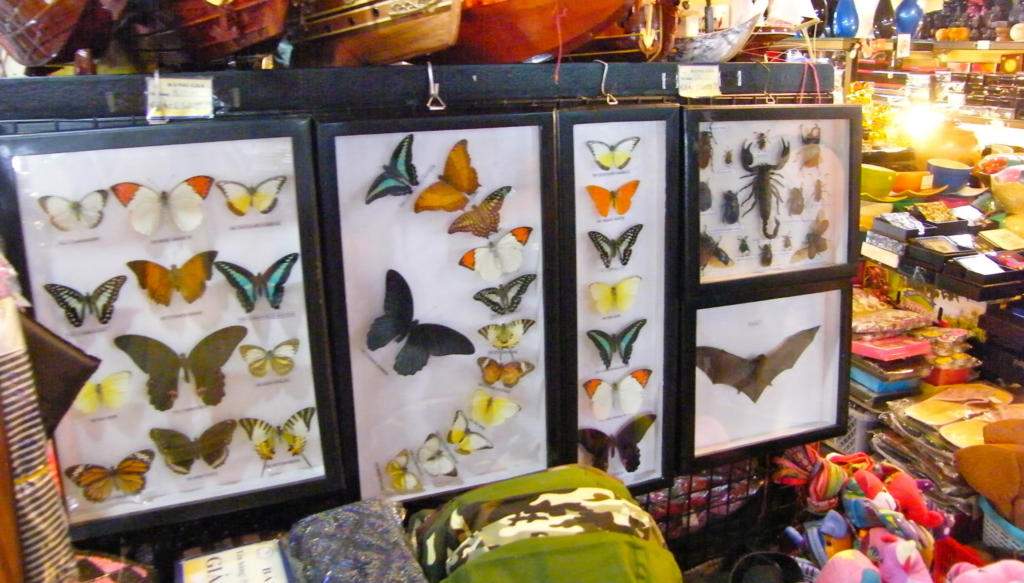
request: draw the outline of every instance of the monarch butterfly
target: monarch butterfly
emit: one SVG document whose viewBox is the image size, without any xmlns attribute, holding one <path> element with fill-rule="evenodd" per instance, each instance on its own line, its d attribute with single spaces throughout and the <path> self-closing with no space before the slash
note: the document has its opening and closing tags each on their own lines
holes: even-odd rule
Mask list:
<svg viewBox="0 0 1024 583">
<path fill-rule="evenodd" d="M 96 503 L 105 501 L 115 489 L 129 495 L 137 494 L 145 488 L 146 482 L 146 475 L 156 454 L 151 450 L 145 449 L 136 452 L 126 457 L 114 467 L 109 468 L 102 466 L 90 464 L 73 465 L 65 469 L 65 476 L 77 486 L 83 490 L 83 494 L 88 501 Z"/>
</svg>

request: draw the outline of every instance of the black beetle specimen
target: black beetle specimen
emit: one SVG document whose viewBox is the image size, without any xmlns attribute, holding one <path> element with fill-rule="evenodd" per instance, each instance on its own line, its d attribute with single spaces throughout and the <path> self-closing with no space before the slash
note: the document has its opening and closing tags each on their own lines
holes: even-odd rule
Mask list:
<svg viewBox="0 0 1024 583">
<path fill-rule="evenodd" d="M 700 169 L 706 169 L 712 162 L 713 149 L 712 145 L 715 141 L 711 131 L 699 131 L 698 152 L 698 164 Z"/>
<path fill-rule="evenodd" d="M 766 243 L 760 247 L 760 251 L 759 260 L 761 265 L 767 267 L 772 264 L 773 256 L 772 249 L 770 243 Z"/>
<path fill-rule="evenodd" d="M 746 256 L 750 255 L 751 251 L 748 236 L 738 236 L 739 246 L 739 251 L 741 255 Z"/>
<path fill-rule="evenodd" d="M 787 234 L 782 236 L 783 240 L 783 248 L 785 249 L 789 249 L 793 246 L 792 245 L 791 235 Z"/>
<path fill-rule="evenodd" d="M 738 196 L 734 191 L 728 190 L 723 193 L 723 199 L 721 208 L 722 214 L 722 221 L 727 224 L 736 224 L 739 220 L 740 205 Z"/>
<path fill-rule="evenodd" d="M 803 189 L 799 187 L 790 188 L 789 198 L 787 200 L 787 208 L 790 216 L 799 215 L 803 213 L 805 204 L 803 193 Z"/>
<path fill-rule="evenodd" d="M 757 145 L 759 150 L 763 151 L 767 148 L 768 142 L 768 137 L 770 130 L 763 133 L 759 132 L 755 132 L 755 137 Z"/>
<path fill-rule="evenodd" d="M 699 208 L 700 212 L 705 212 L 711 209 L 713 204 L 712 195 L 710 188 L 707 182 L 702 181 L 699 185 Z"/>
</svg>

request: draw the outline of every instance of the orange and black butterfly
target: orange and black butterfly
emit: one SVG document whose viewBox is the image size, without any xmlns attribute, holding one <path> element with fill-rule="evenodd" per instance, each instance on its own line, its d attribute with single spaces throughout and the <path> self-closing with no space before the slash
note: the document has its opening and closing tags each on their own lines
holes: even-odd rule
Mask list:
<svg viewBox="0 0 1024 583">
<path fill-rule="evenodd" d="M 146 449 L 134 453 L 125 458 L 115 466 L 110 468 L 102 466 L 90 464 L 73 465 L 65 469 L 65 475 L 77 486 L 81 488 L 86 499 L 96 503 L 105 501 L 115 489 L 129 495 L 137 494 L 143 490 L 146 484 L 146 475 L 156 454 L 152 450 Z"/>
<path fill-rule="evenodd" d="M 640 182 L 638 179 L 627 183 L 614 190 L 609 190 L 599 186 L 589 185 L 586 188 L 596 206 L 599 213 L 602 217 L 607 217 L 613 207 L 618 215 L 623 215 L 627 213 L 631 206 L 631 201 L 639 186 Z"/>
<path fill-rule="evenodd" d="M 145 260 L 130 261 L 126 265 L 136 274 L 140 286 L 156 303 L 166 306 L 170 304 L 172 292 L 177 290 L 188 303 L 192 303 L 202 296 L 206 288 L 205 282 L 212 278 L 212 267 L 218 251 L 205 251 L 194 256 L 184 263 L 180 268 L 173 264 L 170 268 Z"/>
<path fill-rule="evenodd" d="M 476 193 L 480 186 L 476 170 L 471 165 L 471 160 L 468 151 L 468 141 L 464 139 L 457 142 L 450 152 L 446 161 L 444 171 L 436 182 L 427 187 L 417 198 L 414 208 L 415 212 L 444 210 L 448 212 L 452 212 L 463 209 L 469 203 L 469 197 Z"/>
<path fill-rule="evenodd" d="M 500 217 L 500 210 L 507 195 L 511 193 L 511 186 L 504 186 L 489 194 L 480 204 L 465 212 L 454 220 L 449 228 L 448 233 L 467 232 L 479 237 L 486 238 L 492 234 L 498 232 Z"/>
<path fill-rule="evenodd" d="M 477 361 L 480 368 L 483 382 L 488 385 L 492 385 L 500 381 L 507 388 L 511 388 L 517 385 L 520 379 L 535 370 L 535 366 L 531 363 L 523 361 L 514 361 L 506 363 L 500 363 L 488 357 L 480 357 Z"/>
</svg>

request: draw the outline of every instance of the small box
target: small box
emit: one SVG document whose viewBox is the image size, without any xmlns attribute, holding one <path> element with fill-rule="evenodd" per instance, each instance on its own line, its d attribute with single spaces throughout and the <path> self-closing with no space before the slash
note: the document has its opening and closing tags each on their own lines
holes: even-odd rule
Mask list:
<svg viewBox="0 0 1024 583">
<path fill-rule="evenodd" d="M 926 375 L 931 367 L 922 355 L 889 361 L 883 361 L 854 354 L 851 357 L 851 364 L 869 374 L 883 381 L 889 382 L 911 378 L 920 378 Z"/>
<path fill-rule="evenodd" d="M 907 257 L 926 264 L 936 271 L 940 271 L 948 261 L 956 257 L 976 254 L 976 251 L 962 250 L 947 238 L 942 236 L 935 237 L 920 237 L 913 240 L 907 245 L 905 253 Z M 940 241 L 949 246 L 947 247 L 939 246 Z"/>
<path fill-rule="evenodd" d="M 1024 281 L 1013 281 L 1005 283 L 999 283 L 988 285 L 980 285 L 954 277 L 946 273 L 937 273 L 934 285 L 961 296 L 977 301 L 986 301 L 1008 299 L 1024 293 Z"/>
<path fill-rule="evenodd" d="M 254 581 L 280 583 L 292 583 L 294 579 L 279 540 L 271 540 L 246 545 L 183 560 L 177 563 L 177 583 L 246 583 Z"/>
<path fill-rule="evenodd" d="M 988 74 L 996 72 L 997 64 L 995 63 L 970 63 L 970 71 L 973 73 L 979 73 Z"/>
<path fill-rule="evenodd" d="M 995 264 L 1000 271 L 996 273 L 988 273 L 984 274 L 968 269 L 958 261 L 948 261 L 942 269 L 943 273 L 975 285 L 985 286 L 987 285 L 1018 282 L 1024 282 L 1024 272 L 1016 270 L 1008 270 Z M 971 252 L 967 257 L 979 254 Z"/>
<path fill-rule="evenodd" d="M 867 231 L 864 242 L 889 251 L 898 255 L 902 255 L 907 245 L 906 243 L 875 231 Z"/>
<path fill-rule="evenodd" d="M 921 378 L 917 377 L 891 381 L 885 381 L 874 376 L 855 366 L 851 366 L 850 376 L 852 380 L 856 381 L 861 384 L 870 391 L 877 394 L 897 392 L 905 392 L 915 390 L 920 386 Z"/>
<path fill-rule="evenodd" d="M 999 70 L 1001 73 L 1008 74 L 1015 74 L 1020 72 L 1024 63 L 1024 54 L 1008 54 L 1000 56 Z"/>
<path fill-rule="evenodd" d="M 883 393 L 877 393 L 870 390 L 863 385 L 855 381 L 851 381 L 850 386 L 850 394 L 851 400 L 859 401 L 869 406 L 874 407 L 884 406 L 886 402 L 906 397 L 915 396 L 920 393 L 920 389 L 916 388 L 903 391 L 894 391 Z"/>
<path fill-rule="evenodd" d="M 935 235 L 934 229 L 929 227 L 928 223 L 922 223 L 924 229 L 924 233 L 917 229 L 908 229 L 896 226 L 879 217 L 875 217 L 872 223 L 871 230 L 900 241 L 904 242 L 914 238 Z"/>
<path fill-rule="evenodd" d="M 1013 383 L 1024 384 L 1024 356 L 1013 350 L 992 342 L 986 342 L 976 350 L 977 357 L 983 362 L 978 369 L 985 372 L 988 377 L 1001 379 L 1005 383 Z"/>
<path fill-rule="evenodd" d="M 1007 309 L 990 309 L 979 316 L 978 325 L 985 331 L 987 342 L 998 344 L 1012 350 L 1018 350 L 1024 347 L 1024 318 Z"/>
<path fill-rule="evenodd" d="M 919 340 L 904 336 L 893 336 L 893 337 L 870 340 L 854 340 L 851 344 L 851 349 L 854 354 L 885 361 L 890 361 L 920 355 L 928 354 L 930 350 L 930 343 L 926 340 Z"/>
</svg>

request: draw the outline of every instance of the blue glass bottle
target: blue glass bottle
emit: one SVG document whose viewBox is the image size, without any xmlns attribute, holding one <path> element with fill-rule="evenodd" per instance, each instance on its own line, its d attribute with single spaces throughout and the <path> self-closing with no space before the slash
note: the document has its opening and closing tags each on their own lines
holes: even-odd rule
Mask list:
<svg viewBox="0 0 1024 583">
<path fill-rule="evenodd" d="M 839 0 L 832 21 L 832 32 L 835 37 L 846 38 L 851 38 L 855 37 L 859 26 L 859 19 L 856 6 L 853 0 Z"/>
<path fill-rule="evenodd" d="M 896 25 L 896 32 L 899 34 L 911 34 L 912 38 L 916 38 L 918 29 L 923 17 L 923 10 L 919 5 L 917 0 L 904 0 L 898 5 L 895 13 Z"/>
</svg>

